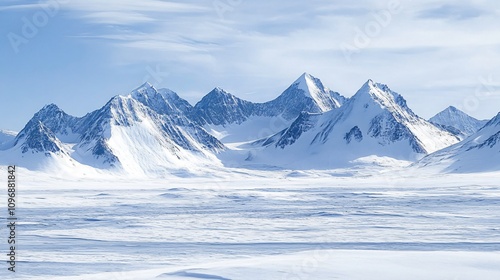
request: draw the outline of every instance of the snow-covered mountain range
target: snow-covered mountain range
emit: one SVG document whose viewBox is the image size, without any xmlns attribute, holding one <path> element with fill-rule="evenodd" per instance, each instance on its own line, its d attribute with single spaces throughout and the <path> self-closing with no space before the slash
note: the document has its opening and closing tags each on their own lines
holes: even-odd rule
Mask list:
<svg viewBox="0 0 500 280">
<path fill-rule="evenodd" d="M 487 122 L 484 126 L 461 142 L 436 152 L 427 156 L 415 164 L 415 166 L 422 167 L 434 167 L 449 172 L 462 172 L 489 171 L 500 170 L 500 112 L 494 118 Z"/>
<path fill-rule="evenodd" d="M 219 88 L 213 90 L 194 106 L 192 118 L 225 143 L 236 142 L 244 142 L 269 136 L 285 128 L 303 112 L 322 113 L 340 107 L 347 99 L 341 95 L 325 87 L 320 80 L 305 72 L 276 98 L 264 103 L 255 103 L 243 100 Z"/>
<path fill-rule="evenodd" d="M 171 104 L 163 95 L 149 84 L 145 84 L 126 96 L 115 96 L 101 108 L 80 118 L 68 115 L 54 104 L 48 105 L 41 109 L 18 134 L 10 147 L 4 147 L 7 158 L 19 158 L 25 164 L 31 167 L 41 164 L 31 165 L 32 161 L 47 161 L 52 164 L 54 158 L 59 158 L 75 166 L 84 165 L 102 169 L 120 169 L 132 174 L 156 173 L 171 169 L 188 168 L 192 162 L 210 165 L 217 160 L 214 155 L 224 150 L 224 145 L 197 124 L 186 117 L 178 104 Z"/>
<path fill-rule="evenodd" d="M 450 133 L 437 127 L 418 116 L 409 109 L 403 97 L 392 91 L 385 85 L 369 80 L 359 89 L 357 93 L 338 109 L 321 114 L 302 113 L 289 127 L 266 139 L 255 143 L 267 147 L 263 151 L 251 156 L 253 161 L 262 156 L 264 163 L 271 160 L 268 156 L 277 160 L 279 165 L 286 165 L 286 161 L 293 164 L 289 167 L 298 167 L 327 168 L 344 166 L 350 162 L 360 158 L 372 156 L 389 157 L 402 160 L 413 160 L 458 142 L 457 138 Z M 290 156 L 297 157 L 300 161 L 293 160 Z"/>
<path fill-rule="evenodd" d="M 446 130 L 460 138 L 462 140 L 476 132 L 486 124 L 488 120 L 478 120 L 472 117 L 461 111 L 453 106 L 450 106 L 429 119 L 430 122 Z"/>
<path fill-rule="evenodd" d="M 345 102 L 346 98 L 339 94 L 325 87 L 320 80 L 306 73 L 304 73 L 289 87 L 280 95 L 272 101 L 261 103 L 254 103 L 243 100 L 227 92 L 220 88 L 216 88 L 209 93 L 194 106 L 195 114 L 201 124 L 221 125 L 240 124 L 246 121 L 253 116 L 264 117 L 275 117 L 280 116 L 287 120 L 293 120 L 303 111 L 314 113 L 323 113 L 339 107 Z"/>
<path fill-rule="evenodd" d="M 324 86 L 319 79 L 305 73 L 273 100 L 263 103 L 255 103 L 241 99 L 220 88 L 215 88 L 193 106 L 172 90 L 158 89 L 147 83 L 127 94 L 113 97 L 101 108 L 80 117 L 71 116 L 52 103 L 38 111 L 19 133 L 0 132 L 0 148 L 1 164 L 18 164 L 32 169 L 63 168 L 122 171 L 131 174 L 160 174 L 184 170 L 190 171 L 203 167 L 244 166 L 248 167 L 313 168 L 326 169 L 354 165 L 361 160 L 373 157 L 407 161 L 416 161 L 429 154 L 416 165 L 429 166 L 433 160 L 442 161 L 444 151 L 447 158 L 460 158 L 465 154 L 478 159 L 483 156 L 483 147 L 496 148 L 498 133 L 495 118 L 487 123 L 475 119 L 453 107 L 448 108 L 427 121 L 415 114 L 408 106 L 404 98 L 384 85 L 369 80 L 350 98 L 346 98 Z"/>
</svg>

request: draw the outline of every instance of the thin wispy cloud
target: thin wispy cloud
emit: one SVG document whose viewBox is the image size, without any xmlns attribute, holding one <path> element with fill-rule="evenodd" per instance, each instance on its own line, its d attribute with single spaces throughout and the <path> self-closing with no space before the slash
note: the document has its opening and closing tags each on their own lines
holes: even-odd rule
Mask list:
<svg viewBox="0 0 500 280">
<path fill-rule="evenodd" d="M 472 5 L 448 4 L 445 5 L 442 5 L 438 7 L 423 10 L 419 13 L 419 17 L 423 18 L 440 19 L 461 20 L 465 20 L 478 17 L 489 12 L 488 11 L 477 8 Z"/>
<path fill-rule="evenodd" d="M 169 73 L 168 77 L 156 81 L 157 86 L 171 88 L 194 103 L 215 86 L 220 86 L 236 94 L 252 92 L 247 98 L 254 101 L 264 101 L 276 96 L 291 82 L 305 71 L 321 78 L 326 85 L 350 97 L 369 78 L 388 84 L 407 98 L 417 113 L 428 116 L 451 104 L 424 104 L 419 93 L 431 91 L 428 85 L 444 83 L 455 89 L 456 98 L 449 103 L 460 103 L 482 76 L 492 75 L 494 80 L 500 80 L 500 59 L 497 54 L 500 44 L 497 28 L 500 24 L 500 17 L 493 1 L 475 1 L 450 3 L 434 0 L 410 1 L 328 1 L 324 0 L 298 1 L 208 1 L 112 0 L 108 1 L 86 0 L 70 0 L 61 2 L 57 12 L 29 43 L 20 45 L 21 55 L 9 58 L 16 73 L 25 73 L 22 65 L 45 65 L 62 60 L 61 53 L 80 58 L 71 70 L 53 68 L 53 75 L 75 74 L 75 81 L 87 76 L 86 92 L 98 91 L 100 95 L 105 94 L 104 89 L 128 90 L 141 82 L 151 67 Z M 33 16 L 57 0 L 40 1 L 7 1 L 0 8 L 12 21 L 2 27 L 6 34 L 10 31 L 21 35 L 26 20 L 32 21 Z M 484 108 L 473 113 L 491 112 L 494 106 L 484 101 Z M 3 79 L 15 79 L 13 71 L 3 71 Z M 12 52 L 8 41 L 2 50 L 6 54 Z M 394 3 L 399 8 L 391 13 L 391 7 Z M 26 92 L 34 89 L 26 86 Z M 89 65 L 88 70 L 80 64 Z M 435 96 L 441 89 L 436 88 Z M 97 84 L 107 84 L 98 88 Z"/>
</svg>

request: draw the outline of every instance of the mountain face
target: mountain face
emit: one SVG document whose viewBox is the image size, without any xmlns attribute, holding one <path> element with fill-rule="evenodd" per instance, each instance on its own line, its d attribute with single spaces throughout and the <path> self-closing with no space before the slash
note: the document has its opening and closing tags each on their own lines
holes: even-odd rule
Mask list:
<svg viewBox="0 0 500 280">
<path fill-rule="evenodd" d="M 191 116 L 191 113 L 192 115 L 194 109 L 192 105 L 187 101 L 183 99 L 176 93 L 175 92 L 168 89 L 157 89 L 158 93 L 162 96 L 165 102 L 179 114 L 183 114 L 187 116 Z"/>
<path fill-rule="evenodd" d="M 458 142 L 456 137 L 419 117 L 410 110 L 402 96 L 390 90 L 386 85 L 375 83 L 369 80 L 361 89 L 340 108 L 320 114 L 303 113 L 286 129 L 264 141 L 262 145 L 266 146 L 262 154 L 268 153 L 277 158 L 277 154 L 293 154 L 303 161 L 310 161 L 313 166 L 335 166 L 359 158 L 373 155 L 390 157 L 405 160 L 411 160 L 443 148 Z"/>
<path fill-rule="evenodd" d="M 203 126 L 225 143 L 232 142 L 247 142 L 269 136 L 287 127 L 301 112 L 322 113 L 339 107 L 345 102 L 346 98 L 324 87 L 320 80 L 304 72 L 296 81 L 274 100 L 263 103 L 254 103 L 240 99 L 219 88 L 214 89 L 195 105 L 190 118 Z"/>
<path fill-rule="evenodd" d="M 452 106 L 450 106 L 441 112 L 437 114 L 433 117 L 429 119 L 430 122 L 446 130 L 460 138 L 462 140 L 476 132 L 486 124 L 488 120 L 478 120 L 472 117 Z"/>
<path fill-rule="evenodd" d="M 319 80 L 305 73 L 277 98 L 265 103 L 254 103 L 243 100 L 219 88 L 215 88 L 193 107 L 173 91 L 165 89 L 158 90 L 146 83 L 124 96 L 115 96 L 101 108 L 80 117 L 70 116 L 54 104 L 47 105 L 37 112 L 19 133 L 0 133 L 0 160 L 4 163 L 18 162 L 24 166 L 35 169 L 53 162 L 55 170 L 62 168 L 70 172 L 74 169 L 96 172 L 101 169 L 110 169 L 132 174 L 161 174 L 172 171 L 195 170 L 200 166 L 227 165 L 273 166 L 303 169 L 316 168 L 320 169 L 342 167 L 365 162 L 388 162 L 392 159 L 415 161 L 427 155 L 415 165 L 422 166 L 438 166 L 451 171 L 500 170 L 500 114 L 485 124 L 451 107 L 432 118 L 432 123 L 420 118 L 408 107 L 404 98 L 384 85 L 368 80 L 351 98 L 347 99 L 323 86 Z M 460 143 L 458 137 L 470 136 Z"/>
<path fill-rule="evenodd" d="M 471 135 L 461 142 L 429 155 L 413 165 L 419 167 L 434 167 L 449 172 L 468 172 L 491 171 L 500 169 L 500 112 L 496 116 L 489 121 L 479 130 Z"/>
<path fill-rule="evenodd" d="M 275 116 L 281 115 L 286 119 L 295 119 L 301 112 L 318 113 L 326 112 L 339 107 L 347 100 L 338 93 L 334 92 L 323 86 L 322 82 L 318 79 L 306 73 L 304 73 L 288 88 L 279 96 L 274 100 L 258 105 L 258 115 Z"/>
<path fill-rule="evenodd" d="M 50 104 L 45 106 L 32 117 L 31 121 L 37 122 L 36 121 L 40 122 L 55 135 L 59 139 L 65 142 L 76 142 L 79 136 L 77 131 L 80 119 L 76 117 L 71 116 L 67 114 L 56 105 L 54 104 Z"/>
<path fill-rule="evenodd" d="M 279 96 L 274 100 L 264 103 L 254 103 L 240 99 L 230 94 L 219 88 L 214 89 L 195 105 L 195 111 L 204 124 L 222 125 L 233 124 L 233 123 L 240 124 L 252 116 L 275 117 L 280 116 L 287 120 L 294 120 L 301 112 L 320 113 L 325 112 L 341 106 L 347 100 L 343 96 L 324 87 L 320 80 L 306 73 L 304 73 L 288 88 Z"/>
<path fill-rule="evenodd" d="M 13 146 L 20 148 L 23 154 L 28 152 L 35 153 L 54 153 L 65 152 L 60 141 L 51 130 L 44 125 L 40 120 L 33 118 L 28 123 L 20 132 L 15 139 Z"/>
<path fill-rule="evenodd" d="M 141 95 L 137 101 L 135 93 L 129 96 L 117 96 L 112 99 L 102 108 L 90 114 L 82 123 L 86 128 L 80 142 L 75 148 L 75 158 L 81 162 L 98 167 L 107 165 L 118 166 L 130 171 L 139 172 L 145 168 L 149 171 L 162 167 L 166 168 L 175 166 L 188 159 L 196 156 L 209 157 L 211 153 L 216 153 L 224 149 L 223 145 L 215 138 L 207 133 L 204 129 L 186 120 L 181 122 L 173 116 L 166 114 L 160 114 L 165 108 L 169 108 L 158 99 L 150 98 L 152 96 L 162 96 L 155 90 L 149 94 Z"/>
<path fill-rule="evenodd" d="M 13 145 L 9 150 L 13 151 L 18 150 L 23 154 L 34 154 L 43 153 L 48 157 L 67 156 L 70 161 L 74 161 L 84 165 L 99 168 L 117 168 L 130 173 L 141 174 L 171 169 L 180 168 L 187 164 L 209 162 L 213 162 L 215 154 L 225 149 L 224 145 L 185 115 L 189 109 L 189 103 L 182 101 L 175 93 L 164 90 L 160 92 L 150 85 L 146 84 L 137 89 L 127 96 L 115 96 L 103 107 L 80 118 L 70 116 L 53 104 L 46 106 L 36 113 L 27 125 L 17 136 Z"/>
<path fill-rule="evenodd" d="M 256 104 L 241 99 L 219 88 L 216 88 L 202 98 L 194 107 L 197 121 L 202 124 L 222 125 L 222 126 L 234 123 L 239 124 L 245 121 L 254 114 Z"/>
</svg>

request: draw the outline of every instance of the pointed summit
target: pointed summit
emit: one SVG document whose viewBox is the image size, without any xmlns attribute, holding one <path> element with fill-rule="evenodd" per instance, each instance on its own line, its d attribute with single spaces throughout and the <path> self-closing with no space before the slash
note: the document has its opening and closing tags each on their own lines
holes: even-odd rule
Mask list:
<svg viewBox="0 0 500 280">
<path fill-rule="evenodd" d="M 291 88 L 297 88 L 305 97 L 312 98 L 322 112 L 325 112 L 335 108 L 339 107 L 343 102 L 336 100 L 332 98 L 331 91 L 322 84 L 321 80 L 307 73 L 303 73 L 292 85 Z"/>
<path fill-rule="evenodd" d="M 62 111 L 56 104 L 52 103 L 46 105 L 39 111 Z"/>
<path fill-rule="evenodd" d="M 245 121 L 248 117 L 252 115 L 255 105 L 248 101 L 243 100 L 227 92 L 221 88 L 216 87 L 199 101 L 194 107 L 199 122 L 217 125 L 224 125 L 232 123 L 237 123 L 239 124 Z"/>
<path fill-rule="evenodd" d="M 495 117 L 488 121 L 483 127 L 460 142 L 454 145 L 429 155 L 414 165 L 421 168 L 430 167 L 439 167 L 448 172 L 473 172 L 496 171 L 500 170 L 500 112 Z"/>
<path fill-rule="evenodd" d="M 371 104 L 375 102 L 379 106 L 388 110 L 392 112 L 399 110 L 398 107 L 402 107 L 409 113 L 414 114 L 408 107 L 404 98 L 399 94 L 391 90 L 386 84 L 378 83 L 374 82 L 373 80 L 369 79 L 356 93 L 352 98 L 353 99 L 365 104 L 363 106 L 367 107 Z"/>
<path fill-rule="evenodd" d="M 303 73 L 300 77 L 293 82 L 280 96 L 273 100 L 262 104 L 261 109 L 267 115 L 280 115 L 287 120 L 292 120 L 298 117 L 301 112 L 320 113 L 326 112 L 339 107 L 346 101 L 346 98 L 335 92 L 325 87 L 320 80 L 307 73 Z"/>
<path fill-rule="evenodd" d="M 148 82 L 145 83 L 131 92 L 130 96 L 134 99 L 140 102 L 160 114 L 168 114 L 174 112 L 175 110 L 171 105 L 166 102 L 164 97 L 159 93 L 157 89 Z"/>
<path fill-rule="evenodd" d="M 208 102 L 223 102 L 228 104 L 244 102 L 247 102 L 243 100 L 230 93 L 219 87 L 216 87 L 204 96 L 200 102 L 194 106 L 198 105 L 199 106 Z"/>
<path fill-rule="evenodd" d="M 152 89 L 150 88 L 154 89 L 154 86 L 150 83 L 146 81 L 147 82 L 145 82 L 140 86 L 133 90 L 132 92 L 141 92 L 145 90 Z"/>
<path fill-rule="evenodd" d="M 66 115 L 66 113 L 55 104 L 53 103 L 46 105 L 35 114 L 34 116 L 40 119 L 42 119 L 48 116 L 51 117 L 53 117 L 57 115 Z"/>
<path fill-rule="evenodd" d="M 324 88 L 320 80 L 305 72 L 292 84 L 296 84 L 298 88 L 303 90 L 304 95 L 308 97 L 313 98 L 314 93 L 315 93 L 321 89 L 319 87 Z"/>
<path fill-rule="evenodd" d="M 216 87 L 205 96 L 212 96 L 210 97 L 219 96 L 229 96 L 233 97 L 234 95 L 231 94 L 226 91 L 220 87 Z"/>
<path fill-rule="evenodd" d="M 164 89 L 158 89 L 158 92 L 170 106 L 171 107 L 176 110 L 176 115 L 180 115 L 184 114 L 189 117 L 192 117 L 193 106 L 186 100 L 182 98 L 175 92 L 169 89 L 162 88 Z"/>
<path fill-rule="evenodd" d="M 138 97 L 144 95 L 149 95 L 153 94 L 157 92 L 156 88 L 148 82 L 145 82 L 140 86 L 133 90 L 132 90 L 131 94 L 133 98 L 138 99 L 135 97 Z"/>
<path fill-rule="evenodd" d="M 478 120 L 472 117 L 460 110 L 452 106 L 450 106 L 445 109 L 428 120 L 431 121 L 430 122 L 451 132 L 461 139 L 464 139 L 468 136 L 476 132 L 488 122 L 484 120 Z"/>
<path fill-rule="evenodd" d="M 156 103 L 151 97 L 162 96 L 157 92 L 149 92 L 145 95 L 139 95 L 135 98 L 131 96 L 114 96 L 104 107 L 89 114 L 82 123 L 85 130 L 80 142 L 74 147 L 76 158 L 81 163 L 99 168 L 119 168 L 134 173 L 154 172 L 154 170 L 173 168 L 191 157 L 202 158 L 209 156 L 213 153 L 221 151 L 224 147 L 220 142 L 194 123 L 180 121 L 181 116 L 173 114 L 160 114 L 158 104 L 167 104 L 163 98 Z M 135 99 L 138 97 L 145 98 L 141 100 Z"/>
<path fill-rule="evenodd" d="M 63 151 L 61 142 L 57 138 L 51 130 L 45 126 L 42 122 L 38 120 L 32 119 L 23 129 L 18 135 L 15 139 L 14 146 L 20 146 L 22 153 L 26 153 L 30 151 L 33 153 L 55 153 Z"/>
<path fill-rule="evenodd" d="M 499 113 L 485 124 L 485 126 L 500 126 L 500 111 Z"/>
<path fill-rule="evenodd" d="M 41 122 L 47 128 L 54 133 L 57 137 L 63 141 L 68 142 L 74 142 L 78 136 L 75 134 L 77 125 L 79 118 L 69 115 L 66 113 L 55 104 L 48 104 L 41 109 L 36 113 L 34 115 L 31 120 L 35 122 Z"/>
<path fill-rule="evenodd" d="M 369 156 L 385 156 L 403 160 L 413 160 L 424 155 L 456 143 L 458 139 L 449 133 L 438 128 L 414 114 L 407 106 L 403 98 L 398 94 L 392 91 L 385 85 L 368 80 L 355 95 L 339 108 L 320 114 L 303 114 L 298 118 L 287 128 L 267 139 L 264 143 L 266 147 L 266 153 L 273 154 L 272 159 L 293 153 L 295 158 L 289 159 L 283 164 L 289 164 L 296 159 L 310 158 L 311 166 L 315 166 L 316 162 L 327 162 L 333 166 L 338 165 L 343 166 L 350 161 Z"/>
</svg>

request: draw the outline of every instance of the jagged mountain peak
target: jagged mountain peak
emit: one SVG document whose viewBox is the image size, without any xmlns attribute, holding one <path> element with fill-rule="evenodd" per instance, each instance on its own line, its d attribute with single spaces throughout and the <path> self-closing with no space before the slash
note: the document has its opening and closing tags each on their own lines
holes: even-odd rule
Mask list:
<svg viewBox="0 0 500 280">
<path fill-rule="evenodd" d="M 460 110 L 453 106 L 450 106 L 446 108 L 445 111 L 455 112 L 460 111 Z"/>
<path fill-rule="evenodd" d="M 165 96 L 158 90 L 153 86 L 147 82 L 142 85 L 131 92 L 130 97 L 136 100 L 160 114 L 170 114 L 178 111 L 173 106 L 166 100 L 167 94 Z M 164 91 L 165 93 L 168 91 Z"/>
<path fill-rule="evenodd" d="M 470 116 L 462 111 L 452 106 L 450 106 L 445 109 L 429 119 L 430 122 L 447 130 L 463 140 L 468 136 L 476 132 L 488 122 L 484 120 L 479 120 Z"/>
<path fill-rule="evenodd" d="M 75 155 L 77 160 L 82 163 L 100 168 L 119 167 L 134 173 L 164 168 L 170 168 L 191 157 L 205 159 L 225 148 L 217 139 L 210 135 L 202 128 L 196 124 L 188 121 L 184 122 L 179 120 L 180 115 L 164 114 L 154 107 L 155 103 L 148 103 L 149 99 L 139 100 L 131 95 L 125 96 L 118 95 L 110 99 L 106 105 L 88 115 L 82 123 L 85 131 L 75 149 Z M 167 104 L 164 99 L 162 104 Z"/>
<path fill-rule="evenodd" d="M 170 89 L 166 88 L 162 88 L 157 90 L 164 98 L 169 99 L 173 97 L 178 98 L 180 98 L 178 94 L 174 91 Z"/>
<path fill-rule="evenodd" d="M 272 154 L 277 153 L 284 157 L 290 157 L 289 154 L 299 154 L 298 158 L 311 158 L 310 162 L 313 166 L 318 162 L 325 162 L 333 164 L 343 164 L 357 158 L 375 155 L 384 156 L 405 160 L 411 160 L 456 143 L 458 139 L 447 132 L 440 129 L 416 115 L 407 107 L 404 99 L 398 94 L 390 90 L 388 86 L 368 80 L 355 95 L 351 98 L 340 108 L 319 114 L 302 114 L 286 129 L 271 137 L 264 142 L 266 146 L 266 152 Z"/>
<path fill-rule="evenodd" d="M 304 94 L 308 97 L 314 98 L 313 97 L 314 91 L 317 91 L 318 89 L 323 87 L 323 86 L 320 80 L 309 74 L 305 72 L 296 80 L 292 83 L 298 86 L 298 88 L 302 89 Z"/>
<path fill-rule="evenodd" d="M 199 101 L 194 107 L 196 114 L 196 118 L 199 123 L 205 124 L 205 123 L 217 125 L 224 125 L 233 123 L 237 123 L 239 124 L 245 121 L 253 112 L 255 105 L 251 102 L 243 100 L 233 95 L 218 87 L 216 87 Z"/>
<path fill-rule="evenodd" d="M 456 144 L 429 155 L 418 162 L 413 166 L 422 167 L 436 167 L 440 168 L 444 171 L 451 172 L 471 172 L 499 170 L 500 166 L 500 113 L 486 123 L 483 127 L 460 142 Z"/>
<path fill-rule="evenodd" d="M 168 89 L 162 88 L 164 89 L 158 89 L 158 91 L 169 105 L 177 111 L 177 114 L 185 114 L 186 116 L 193 117 L 192 115 L 193 107 L 188 101 L 182 98 L 175 92 L 169 89 Z"/>
<path fill-rule="evenodd" d="M 52 103 L 46 105 L 39 111 L 52 111 L 56 110 L 58 111 L 62 111 L 56 104 Z"/>
<path fill-rule="evenodd" d="M 404 98 L 399 94 L 393 91 L 385 84 L 374 82 L 373 80 L 369 79 L 356 93 L 351 99 L 361 101 L 359 102 L 364 102 L 366 107 L 374 101 L 378 104 L 383 108 L 387 109 L 392 112 L 397 111 L 402 111 L 398 109 L 399 106 L 405 109 L 412 115 L 415 115 L 408 107 Z"/>
<path fill-rule="evenodd" d="M 70 142 L 74 142 L 78 136 L 75 133 L 75 127 L 80 119 L 70 115 L 66 113 L 55 104 L 46 105 L 36 113 L 34 115 L 31 120 L 34 121 L 40 121 L 43 125 L 49 129 L 60 139 L 64 141 Z"/>
<path fill-rule="evenodd" d="M 148 82 L 146 82 L 140 86 L 132 91 L 130 95 L 131 95 L 131 97 L 140 101 L 141 99 L 146 98 L 154 98 L 154 96 L 159 95 L 159 94 L 156 88 Z"/>
<path fill-rule="evenodd" d="M 221 105 L 231 106 L 235 106 L 239 104 L 250 104 L 251 102 L 241 99 L 219 87 L 216 87 L 202 98 L 195 106 L 196 108 L 205 107 L 212 105 L 215 103 L 222 103 Z"/>
<path fill-rule="evenodd" d="M 303 90 L 305 95 L 309 97 L 313 98 L 313 95 L 319 90 L 324 89 L 324 87 L 320 79 L 317 78 L 308 73 L 304 72 L 297 80 L 295 80 L 293 84 L 298 86 L 299 88 Z"/>
<path fill-rule="evenodd" d="M 234 95 L 228 92 L 220 87 L 215 87 L 214 89 L 209 92 L 206 96 L 214 97 L 215 96 L 222 96 L 231 97 L 235 97 Z"/>
<path fill-rule="evenodd" d="M 133 90 L 132 92 L 143 92 L 148 90 L 149 89 L 154 89 L 156 90 L 154 86 L 150 83 L 146 81 L 147 82 L 145 82 L 140 86 Z"/>
<path fill-rule="evenodd" d="M 485 128 L 487 126 L 500 126 L 500 111 L 498 114 L 485 124 Z"/>
<path fill-rule="evenodd" d="M 307 73 L 303 73 L 290 87 L 289 89 L 299 89 L 296 91 L 292 91 L 295 93 L 302 93 L 305 97 L 310 98 L 317 104 L 321 111 L 325 112 L 330 110 L 341 105 L 342 101 L 336 100 L 333 99 L 332 91 L 325 87 L 321 81 L 321 80 Z"/>
<path fill-rule="evenodd" d="M 45 116 L 51 117 L 58 115 L 67 115 L 62 109 L 55 104 L 53 103 L 46 105 L 36 113 L 35 113 L 34 117 L 39 119 L 42 120 L 43 120 Z"/>
<path fill-rule="evenodd" d="M 34 153 L 38 153 L 42 152 L 46 153 L 50 152 L 55 153 L 63 151 L 61 143 L 54 133 L 39 120 L 35 119 L 31 119 L 21 131 L 15 139 L 14 146 L 20 145 L 21 151 L 22 153 L 26 153 L 31 150 Z"/>
<path fill-rule="evenodd" d="M 346 101 L 346 98 L 337 93 L 332 91 L 324 86 L 320 80 L 307 73 L 303 73 L 300 77 L 291 84 L 283 93 L 273 100 L 262 104 L 260 111 L 268 115 L 279 115 L 288 120 L 293 120 L 303 111 L 314 113 L 319 113 L 326 112 L 339 107 Z"/>
<path fill-rule="evenodd" d="M 358 91 L 355 95 L 360 94 L 369 94 L 373 96 L 378 96 L 390 94 L 390 95 L 394 95 L 395 93 L 391 91 L 389 87 L 385 84 L 376 82 L 371 79 L 368 79 Z"/>
<path fill-rule="evenodd" d="M 449 106 L 442 111 L 437 114 L 432 118 L 430 119 L 435 119 L 439 117 L 439 116 L 443 116 L 447 115 L 449 116 L 453 114 L 465 115 L 469 117 L 470 117 L 469 115 L 460 110 L 453 106 Z"/>
</svg>

